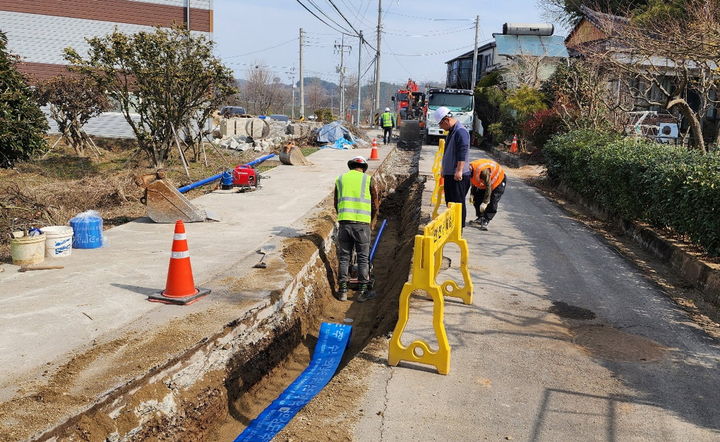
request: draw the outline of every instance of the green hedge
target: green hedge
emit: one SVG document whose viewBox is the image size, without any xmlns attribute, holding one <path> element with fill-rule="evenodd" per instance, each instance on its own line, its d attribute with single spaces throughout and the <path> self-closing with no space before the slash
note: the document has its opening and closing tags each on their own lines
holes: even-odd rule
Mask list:
<svg viewBox="0 0 720 442">
<path fill-rule="evenodd" d="M 656 227 L 669 227 L 679 233 L 687 235 L 713 255 L 720 255 L 720 154 L 714 153 L 703 155 L 697 151 L 689 151 L 681 147 L 668 146 L 643 140 L 624 138 L 611 134 L 587 130 L 579 130 L 557 136 L 550 140 L 544 149 L 549 178 L 561 181 L 587 198 L 595 201 L 609 211 L 628 219 L 645 221 Z"/>
</svg>

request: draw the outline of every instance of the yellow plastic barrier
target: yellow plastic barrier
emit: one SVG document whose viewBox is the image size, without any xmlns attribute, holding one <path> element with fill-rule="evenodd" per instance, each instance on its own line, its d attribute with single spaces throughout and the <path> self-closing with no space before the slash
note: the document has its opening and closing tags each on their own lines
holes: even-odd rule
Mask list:
<svg viewBox="0 0 720 442">
<path fill-rule="evenodd" d="M 425 227 L 423 234 L 415 237 L 412 274 L 409 282 L 405 283 L 399 301 L 399 317 L 389 345 L 388 364 L 395 367 L 402 360 L 435 366 L 440 374 L 448 374 L 450 369 L 450 349 L 444 325 L 444 296 L 460 297 L 466 305 L 472 303 L 473 288 L 468 269 L 468 257 L 469 253 L 467 243 L 461 236 L 462 205 L 458 203 L 449 203 L 449 209 Z M 409 319 L 410 298 L 415 291 L 424 291 L 433 299 L 433 325 L 439 348 L 433 352 L 426 342 L 419 340 L 412 342 L 408 347 L 403 346 L 400 339 Z M 461 268 L 464 284 L 461 289 L 455 281 L 448 280 L 439 285 L 435 282 L 442 262 L 443 247 L 449 242 L 454 242 L 461 248 Z"/>
<path fill-rule="evenodd" d="M 445 144 L 445 139 L 440 139 L 438 150 L 436 153 L 432 170 L 435 184 L 431 197 L 431 203 L 433 206 L 432 219 L 437 218 L 440 205 L 443 203 L 444 197 L 444 185 L 442 173 L 442 158 L 444 154 Z"/>
</svg>

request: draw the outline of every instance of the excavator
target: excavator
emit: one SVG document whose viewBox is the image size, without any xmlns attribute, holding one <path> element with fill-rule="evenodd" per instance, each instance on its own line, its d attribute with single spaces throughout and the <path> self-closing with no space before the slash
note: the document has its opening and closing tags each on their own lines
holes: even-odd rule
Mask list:
<svg viewBox="0 0 720 442">
<path fill-rule="evenodd" d="M 419 86 L 411 79 L 409 79 L 404 89 L 399 89 L 391 99 L 395 105 L 396 119 L 400 134 L 399 136 L 398 147 L 405 149 L 418 149 L 421 147 L 425 125 L 425 118 L 427 106 L 424 93 L 419 91 Z"/>
</svg>

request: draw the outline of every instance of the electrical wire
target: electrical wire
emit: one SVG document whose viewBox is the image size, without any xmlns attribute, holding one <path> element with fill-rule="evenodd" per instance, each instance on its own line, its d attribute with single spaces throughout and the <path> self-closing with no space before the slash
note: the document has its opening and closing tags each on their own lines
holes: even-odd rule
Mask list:
<svg viewBox="0 0 720 442">
<path fill-rule="evenodd" d="M 355 33 L 357 35 L 359 35 L 359 32 L 345 16 L 336 5 L 333 1 L 334 0 L 327 0 L 337 12 L 350 27 Z M 309 0 L 307 1 L 311 1 L 313 0 Z"/>
<path fill-rule="evenodd" d="M 339 30 L 329 24 L 321 18 L 311 10 L 304 4 L 300 0 L 296 0 L 298 4 L 299 4 L 307 11 L 324 24 L 335 31 L 341 33 L 347 33 L 347 31 L 343 30 Z"/>
<path fill-rule="evenodd" d="M 427 38 L 439 36 L 459 33 L 470 30 L 474 30 L 474 26 L 472 27 L 468 27 L 456 29 L 452 30 L 440 31 L 434 33 L 418 34 L 410 34 L 409 31 L 407 32 L 388 31 L 384 30 L 381 32 L 384 34 L 406 37 L 421 38 Z"/>
<path fill-rule="evenodd" d="M 305 0 L 307 1 L 319 12 L 338 27 L 344 31 L 348 33 L 350 32 L 345 27 L 345 26 L 339 23 L 334 19 L 327 14 L 323 9 L 316 4 L 314 0 Z"/>
<path fill-rule="evenodd" d="M 395 12 L 387 12 L 392 15 L 396 15 L 411 18 L 433 21 L 466 21 L 471 22 L 474 20 L 470 19 L 464 19 L 442 18 L 437 18 L 423 17 L 411 15 Z"/>
<path fill-rule="evenodd" d="M 240 57 L 242 57 L 269 50 L 283 46 L 292 42 L 295 42 L 299 39 L 296 37 L 291 39 L 275 45 L 262 49 L 257 50 L 242 54 L 233 55 L 223 58 L 226 59 Z"/>
<path fill-rule="evenodd" d="M 470 44 L 472 45 L 467 45 L 462 47 L 440 51 L 433 52 L 420 54 L 407 54 L 387 52 L 386 54 L 397 56 L 411 57 L 418 56 L 416 57 L 430 56 L 439 55 L 447 53 L 452 52 L 463 50 L 467 50 L 469 48 L 474 48 L 474 44 Z"/>
</svg>

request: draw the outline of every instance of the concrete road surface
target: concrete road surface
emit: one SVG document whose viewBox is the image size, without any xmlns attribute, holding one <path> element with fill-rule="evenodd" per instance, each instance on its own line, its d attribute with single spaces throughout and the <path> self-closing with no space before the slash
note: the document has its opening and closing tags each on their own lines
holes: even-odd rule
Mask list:
<svg viewBox="0 0 720 442">
<path fill-rule="evenodd" d="M 592 232 L 568 217 L 565 213 L 531 187 L 512 177 L 511 170 L 507 189 L 500 204 L 500 211 L 487 232 L 470 227 L 464 230 L 471 249 L 470 268 L 476 290 L 473 306 L 451 300 L 446 303 L 445 322 L 452 351 L 451 372 L 446 376 L 436 374 L 431 367 L 402 363 L 395 369 L 376 363 L 368 379 L 369 390 L 356 412 L 361 418 L 355 430 L 355 440 L 416 441 L 534 440 L 553 441 L 602 440 L 720 440 L 720 345 L 706 334 L 655 286 Z M 403 343 L 422 337 L 432 343 L 431 301 L 415 301 Z M 424 146 L 421 173 L 429 174 L 434 147 Z M 456 266 L 459 257 L 454 249 L 446 251 Z M 485 156 L 475 149 L 472 157 Z M 458 274 L 451 268 L 446 275 Z"/>
</svg>

